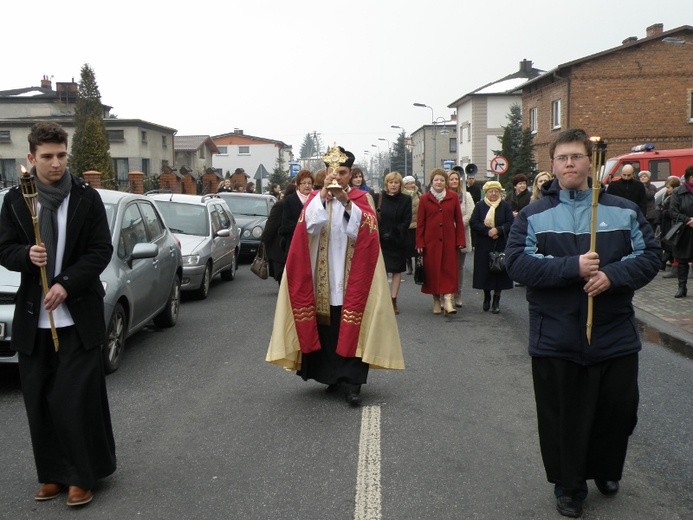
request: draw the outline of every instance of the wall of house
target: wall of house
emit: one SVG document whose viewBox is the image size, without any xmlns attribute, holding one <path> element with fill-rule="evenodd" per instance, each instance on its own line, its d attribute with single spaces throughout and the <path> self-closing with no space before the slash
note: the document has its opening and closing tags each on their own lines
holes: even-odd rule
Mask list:
<svg viewBox="0 0 693 520">
<path fill-rule="evenodd" d="M 274 143 L 268 143 L 258 144 L 257 141 L 248 140 L 250 144 L 224 144 L 219 140 L 214 139 L 216 146 L 227 146 L 227 154 L 213 154 L 212 165 L 215 168 L 220 168 L 225 178 L 227 172 L 232 173 L 238 168 L 243 168 L 247 174 L 251 176 L 251 181 L 255 182 L 254 176 L 260 164 L 264 166 L 268 173 L 271 174 L 276 166 L 279 155 L 279 148 Z M 246 154 L 239 153 L 239 146 L 249 146 L 250 153 Z M 284 169 L 288 171 L 288 160 L 284 164 Z"/>
<path fill-rule="evenodd" d="M 557 133 L 569 127 L 582 128 L 589 134 L 601 136 L 608 144 L 607 158 L 629 152 L 633 146 L 648 142 L 660 149 L 693 147 L 693 125 L 691 107 L 691 92 L 693 88 L 693 45 L 674 46 L 655 40 L 625 44 L 621 49 L 577 65 L 570 70 L 560 71 L 564 79 L 549 83 L 541 80 L 523 91 L 523 125 L 529 125 L 529 109 L 535 105 L 538 110 L 538 130 L 535 136 L 535 156 L 539 169 L 549 169 L 548 145 Z M 560 129 L 550 130 L 551 100 L 562 98 L 562 125 Z M 681 34 L 683 38 L 691 39 L 693 34 Z"/>
</svg>

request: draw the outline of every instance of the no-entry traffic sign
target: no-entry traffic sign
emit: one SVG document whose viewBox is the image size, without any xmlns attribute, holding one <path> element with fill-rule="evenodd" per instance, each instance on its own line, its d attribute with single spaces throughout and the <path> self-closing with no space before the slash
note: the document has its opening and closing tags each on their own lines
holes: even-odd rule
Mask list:
<svg viewBox="0 0 693 520">
<path fill-rule="evenodd" d="M 503 156 L 495 156 L 490 162 L 490 168 L 493 174 L 505 174 L 508 170 L 508 160 Z"/>
</svg>

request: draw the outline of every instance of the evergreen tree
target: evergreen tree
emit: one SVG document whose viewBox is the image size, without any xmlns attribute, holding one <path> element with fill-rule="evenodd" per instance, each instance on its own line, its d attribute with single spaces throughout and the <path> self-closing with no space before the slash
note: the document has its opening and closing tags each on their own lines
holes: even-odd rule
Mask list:
<svg viewBox="0 0 693 520">
<path fill-rule="evenodd" d="M 301 159 L 309 159 L 315 157 L 320 156 L 323 151 L 323 144 L 320 135 L 315 132 L 305 134 L 300 150 L 299 157 Z"/>
<path fill-rule="evenodd" d="M 529 181 L 527 185 L 531 185 L 531 180 L 536 171 L 536 163 L 534 160 L 533 141 L 533 135 L 529 128 L 522 129 L 522 119 L 521 108 L 519 104 L 515 104 L 510 107 L 510 112 L 507 117 L 509 122 L 504 128 L 503 136 L 498 138 L 503 149 L 492 151 L 497 155 L 503 155 L 508 161 L 508 171 L 504 174 L 499 176 L 502 185 L 507 193 L 512 189 L 512 177 L 518 173 L 523 173 L 528 176 Z"/>
<path fill-rule="evenodd" d="M 284 162 L 281 156 L 276 160 L 277 161 L 272 173 L 269 175 L 268 180 L 269 182 L 265 190 L 263 191 L 268 192 L 272 185 L 273 184 L 278 184 L 283 191 L 290 179 L 288 170 L 284 169 Z"/>
<path fill-rule="evenodd" d="M 94 170 L 102 173 L 102 183 L 105 188 L 117 189 L 114 177 L 114 170 L 109 151 L 109 144 L 103 120 L 104 110 L 94 73 L 87 63 L 81 68 L 81 78 L 75 110 L 75 132 L 73 138 L 69 163 L 71 172 L 81 177 L 84 171 Z"/>
<path fill-rule="evenodd" d="M 391 170 L 399 172 L 404 176 L 409 175 L 412 170 L 411 160 L 412 160 L 411 152 L 407 150 L 405 145 L 406 141 L 405 132 L 402 131 L 393 145 L 391 160 Z M 405 152 L 406 154 L 406 161 L 405 158 Z"/>
</svg>

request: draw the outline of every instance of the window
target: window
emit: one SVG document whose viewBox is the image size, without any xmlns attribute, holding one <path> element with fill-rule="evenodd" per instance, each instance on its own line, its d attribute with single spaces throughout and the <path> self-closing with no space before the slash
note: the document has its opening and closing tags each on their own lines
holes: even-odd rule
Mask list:
<svg viewBox="0 0 693 520">
<path fill-rule="evenodd" d="M 537 107 L 534 107 L 529 110 L 529 126 L 530 132 L 534 134 L 537 133 L 538 122 L 537 115 Z"/>
<path fill-rule="evenodd" d="M 109 142 L 124 142 L 124 130 L 107 130 L 107 135 Z"/>
<path fill-rule="evenodd" d="M 551 105 L 552 109 L 551 114 L 551 129 L 559 129 L 561 126 L 561 99 L 557 100 L 553 100 Z"/>
<path fill-rule="evenodd" d="M 156 211 L 151 204 L 140 202 L 140 209 L 144 217 L 145 225 L 150 237 L 150 241 L 154 241 L 163 234 L 164 226 L 159 217 Z"/>
<path fill-rule="evenodd" d="M 228 153 L 228 148 L 225 146 L 220 146 L 219 145 L 218 150 L 219 155 L 224 155 Z"/>
<path fill-rule="evenodd" d="M 692 89 L 690 90 L 689 91 L 689 122 L 693 122 L 693 89 Z"/>
<path fill-rule="evenodd" d="M 125 258 L 131 255 L 134 247 L 138 243 L 146 243 L 147 239 L 145 226 L 139 211 L 137 204 L 131 204 L 125 211 L 123 216 L 118 244 L 118 249 L 117 253 L 120 258 Z"/>
<path fill-rule="evenodd" d="M 141 142 L 144 144 L 148 143 L 147 142 L 147 132 L 145 131 L 141 131 Z"/>
<path fill-rule="evenodd" d="M 457 151 L 457 140 L 454 136 L 453 138 L 449 138 L 449 152 L 452 153 L 456 153 Z"/>
<path fill-rule="evenodd" d="M 204 159 L 205 157 L 205 147 L 204 145 L 200 147 L 198 151 L 198 156 L 200 159 Z"/>
<path fill-rule="evenodd" d="M 129 181 L 128 175 L 129 171 L 129 162 L 127 158 L 112 158 L 114 169 L 116 173 L 116 178 L 119 184 L 128 185 Z"/>
<path fill-rule="evenodd" d="M 0 159 L 0 187 L 4 187 L 8 186 L 15 185 L 18 172 L 16 171 L 17 166 L 15 160 L 16 159 Z"/>
<path fill-rule="evenodd" d="M 649 170 L 651 173 L 651 181 L 666 181 L 669 176 L 672 175 L 671 170 L 670 161 L 667 159 L 660 159 L 656 160 L 649 160 Z"/>
<path fill-rule="evenodd" d="M 142 172 L 147 176 L 150 172 L 150 160 L 147 158 L 142 158 Z"/>
<path fill-rule="evenodd" d="M 10 130 L 3 130 L 1 131 L 0 132 L 0 142 L 7 142 L 7 143 L 11 142 Z"/>
<path fill-rule="evenodd" d="M 162 148 L 166 149 L 167 147 L 167 136 L 162 136 Z"/>
<path fill-rule="evenodd" d="M 239 146 L 238 149 L 238 154 L 241 155 L 250 155 L 250 146 Z"/>
</svg>

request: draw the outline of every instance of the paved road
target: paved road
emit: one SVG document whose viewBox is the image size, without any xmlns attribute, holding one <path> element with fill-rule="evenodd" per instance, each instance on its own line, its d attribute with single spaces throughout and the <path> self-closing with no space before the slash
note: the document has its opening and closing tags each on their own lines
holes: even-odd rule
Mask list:
<svg viewBox="0 0 693 520">
<path fill-rule="evenodd" d="M 364 407 L 352 410 L 340 398 L 326 395 L 319 384 L 308 383 L 263 361 L 270 332 L 276 285 L 257 279 L 243 265 L 235 282 L 214 282 L 208 301 L 184 301 L 179 326 L 168 330 L 148 329 L 132 338 L 121 370 L 107 377 L 118 452 L 118 471 L 99 485 L 94 502 L 82 513 L 91 519 L 378 519 L 532 519 L 559 518 L 540 462 L 529 362 L 526 352 L 526 305 L 522 287 L 503 294 L 500 316 L 480 311 L 481 297 L 468 288 L 464 310 L 451 318 L 431 315 L 429 302 L 407 276 L 399 300 L 402 313 L 398 318 L 408 369 L 402 372 L 372 371 L 363 392 Z M 646 343 L 641 358 L 641 419 L 632 440 L 621 492 L 615 499 L 604 498 L 591 486 L 584 517 L 588 519 L 683 519 L 692 517 L 693 439 L 691 434 L 693 361 L 656 344 Z M 36 485 L 24 411 L 15 372 L 0 370 L 0 437 L 5 443 L 0 455 L 0 519 L 75 518 L 62 499 L 39 504 L 30 499 Z"/>
</svg>

